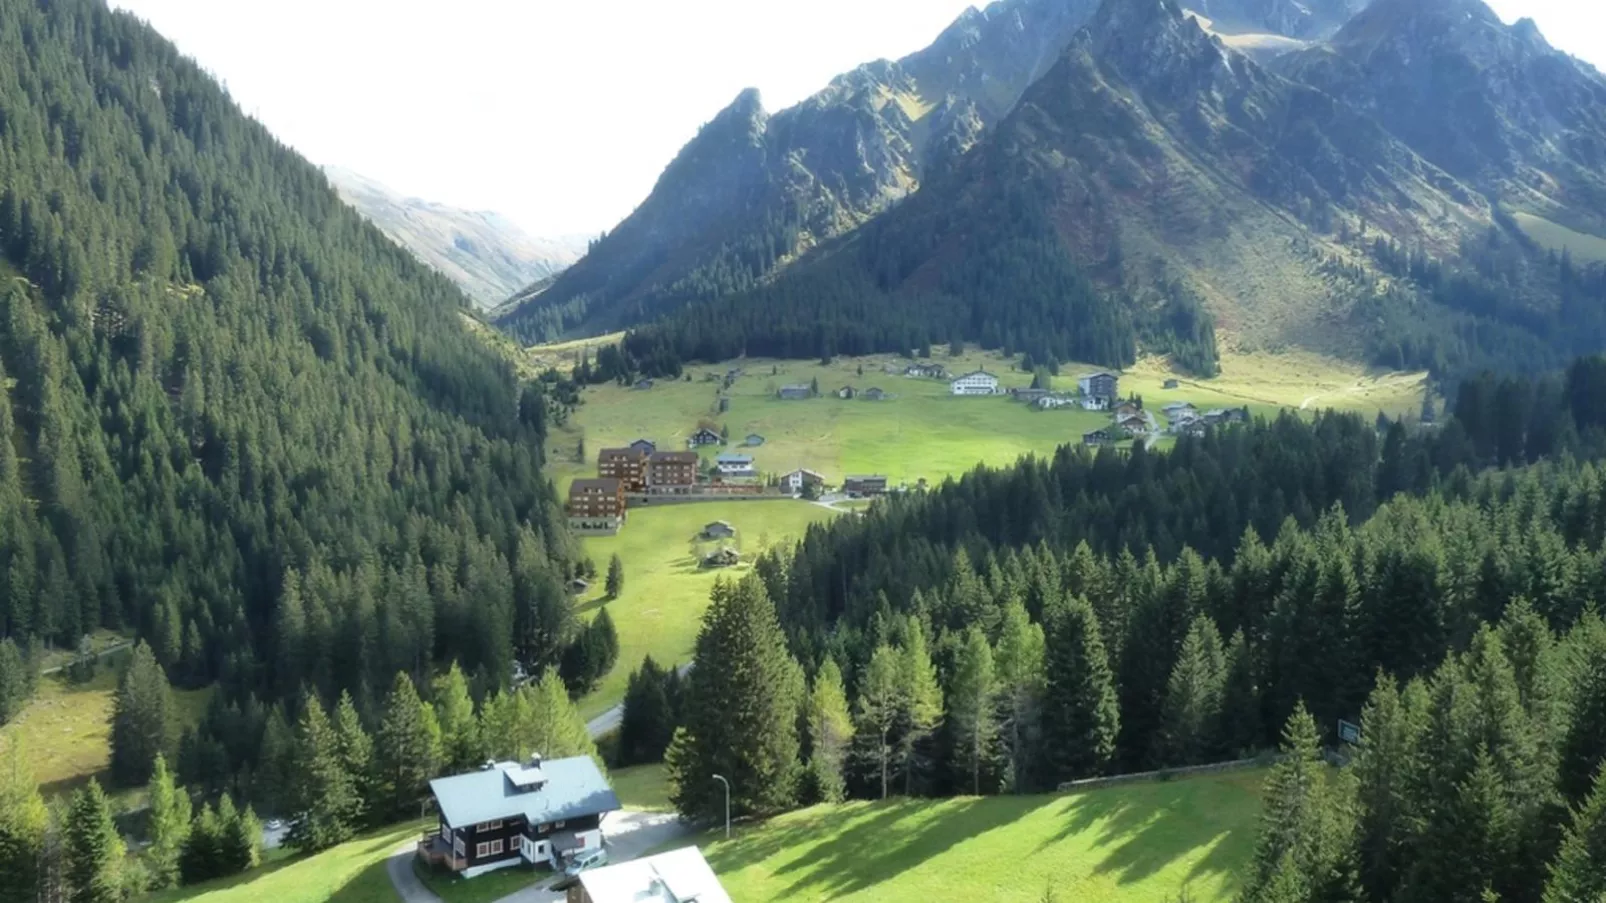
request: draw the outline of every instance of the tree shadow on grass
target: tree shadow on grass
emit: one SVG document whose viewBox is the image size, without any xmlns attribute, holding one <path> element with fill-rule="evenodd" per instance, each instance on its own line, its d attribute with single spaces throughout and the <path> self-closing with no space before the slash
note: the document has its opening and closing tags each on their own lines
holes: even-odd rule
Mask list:
<svg viewBox="0 0 1606 903">
<path fill-rule="evenodd" d="M 1091 845 L 1108 851 L 1094 868 L 1094 874 L 1113 875 L 1122 886 L 1143 881 L 1198 850 L 1206 851 L 1190 868 L 1183 883 L 1210 875 L 1234 873 L 1243 865 L 1254 845 L 1257 807 L 1248 805 L 1247 789 L 1233 781 L 1209 778 L 1096 789 L 1062 797 L 1063 828 L 1053 837 L 1041 843 L 1039 851 L 1079 835 L 1096 832 Z"/>
</svg>

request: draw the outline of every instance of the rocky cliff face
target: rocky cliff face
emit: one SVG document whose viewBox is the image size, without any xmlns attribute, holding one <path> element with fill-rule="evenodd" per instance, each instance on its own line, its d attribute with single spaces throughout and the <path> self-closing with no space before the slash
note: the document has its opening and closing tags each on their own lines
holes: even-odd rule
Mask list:
<svg viewBox="0 0 1606 903">
<path fill-rule="evenodd" d="M 381 184 L 344 168 L 325 167 L 325 174 L 344 200 L 422 262 L 450 278 L 483 310 L 500 303 L 507 295 L 535 281 L 549 279 L 577 260 L 586 249 L 585 237 L 536 239 L 525 234 L 520 228 L 495 213 L 463 210 L 398 194 Z"/>
<path fill-rule="evenodd" d="M 1563 219 L 1592 232 L 1606 228 L 1606 79 L 1592 67 L 1552 48 L 1528 19 L 1508 27 L 1480 0 L 1377 0 L 1325 45 L 1283 58 L 1278 71 L 1312 85 L 1369 115 L 1428 160 L 1507 206 Z"/>
</svg>

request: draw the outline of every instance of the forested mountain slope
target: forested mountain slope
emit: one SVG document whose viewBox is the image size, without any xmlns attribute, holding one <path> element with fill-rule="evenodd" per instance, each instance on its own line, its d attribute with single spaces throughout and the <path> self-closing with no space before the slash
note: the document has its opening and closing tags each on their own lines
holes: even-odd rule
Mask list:
<svg viewBox="0 0 1606 903">
<path fill-rule="evenodd" d="M 0 399 L 0 635 L 64 644 L 99 626 L 137 629 L 176 682 L 193 685 L 221 677 L 232 700 L 248 691 L 275 696 L 350 688 L 364 701 L 403 669 L 421 676 L 433 661 L 454 657 L 488 686 L 508 680 L 516 651 L 528 662 L 551 661 L 563 622 L 556 614 L 544 633 L 531 614 L 542 604 L 565 613 L 561 582 L 570 550 L 553 493 L 540 471 L 545 408 L 538 394 L 523 394 L 511 370 L 459 324 L 463 296 L 339 201 L 321 173 L 244 115 L 214 81 L 147 26 L 94 0 L 0 5 L 0 354 L 7 390 Z"/>
<path fill-rule="evenodd" d="M 584 238 L 532 238 L 513 223 L 492 212 L 466 210 L 399 194 L 381 183 L 340 167 L 324 167 L 324 171 L 342 199 L 426 264 L 450 278 L 482 309 L 490 309 L 530 283 L 551 278 L 578 259 L 585 249 Z"/>
<path fill-rule="evenodd" d="M 1358 112 L 1313 89 L 1282 78 L 1217 42 L 1170 0 L 1110 0 L 1010 114 L 952 170 L 849 239 L 804 259 L 755 294 L 696 304 L 627 344 L 644 359 L 668 355 L 714 359 L 739 353 L 817 353 L 821 334 L 830 350 L 895 350 L 951 336 L 1117 366 L 1131 361 L 1139 335 L 1151 350 L 1178 352 L 1184 364 L 1210 373 L 1214 342 L 1206 310 L 1233 332 L 1259 341 L 1357 349 L 1340 325 L 1363 282 L 1328 264 L 1357 255 L 1339 237 L 1359 230 L 1446 255 L 1493 224 L 1487 203 Z"/>
</svg>

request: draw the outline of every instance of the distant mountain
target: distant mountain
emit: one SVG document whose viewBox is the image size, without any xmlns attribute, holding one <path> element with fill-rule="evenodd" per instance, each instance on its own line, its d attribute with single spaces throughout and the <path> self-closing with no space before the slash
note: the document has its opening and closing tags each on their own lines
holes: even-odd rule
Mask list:
<svg viewBox="0 0 1606 903">
<path fill-rule="evenodd" d="M 518 227 L 494 212 L 468 211 L 399 194 L 380 183 L 344 168 L 326 166 L 323 170 L 342 198 L 418 259 L 455 281 L 481 308 L 489 309 L 532 282 L 548 279 L 565 269 L 584 253 L 588 239 L 582 235 L 556 238 L 530 238 Z"/>
<path fill-rule="evenodd" d="M 806 257 L 757 294 L 699 305 L 636 339 L 637 353 L 717 358 L 740 352 L 793 354 L 901 349 L 957 338 L 1112 365 L 1130 361 L 1136 343 L 1178 353 L 1210 369 L 1212 318 L 1234 333 L 1267 344 L 1297 343 L 1359 351 L 1343 322 L 1364 278 L 1342 235 L 1359 233 L 1448 256 L 1494 223 L 1486 200 L 1399 141 L 1373 119 L 1316 89 L 1287 80 L 1224 46 L 1170 0 L 1108 0 L 1052 67 L 962 161 L 851 238 Z"/>
<path fill-rule="evenodd" d="M 1606 230 L 1606 79 L 1592 67 L 1551 47 L 1530 19 L 1509 26 L 1479 0 L 1378 0 L 1326 44 L 1281 59 L 1278 70 L 1318 88 L 1369 114 L 1428 160 L 1507 206 L 1557 218 L 1588 231 Z"/>
</svg>

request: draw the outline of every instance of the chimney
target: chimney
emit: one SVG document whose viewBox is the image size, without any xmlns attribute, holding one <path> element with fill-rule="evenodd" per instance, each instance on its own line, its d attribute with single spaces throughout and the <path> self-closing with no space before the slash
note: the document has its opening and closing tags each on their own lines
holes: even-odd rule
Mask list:
<svg viewBox="0 0 1606 903">
<path fill-rule="evenodd" d="M 529 760 L 529 766 L 533 768 L 540 768 L 542 764 L 542 756 L 540 752 L 531 753 Z"/>
<path fill-rule="evenodd" d="M 496 763 L 494 759 L 488 759 L 481 765 L 481 770 L 491 770 L 496 767 Z"/>
</svg>

